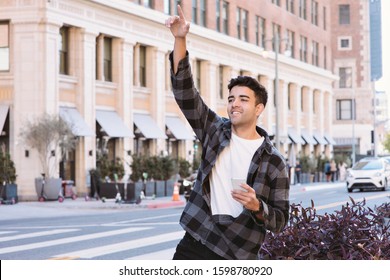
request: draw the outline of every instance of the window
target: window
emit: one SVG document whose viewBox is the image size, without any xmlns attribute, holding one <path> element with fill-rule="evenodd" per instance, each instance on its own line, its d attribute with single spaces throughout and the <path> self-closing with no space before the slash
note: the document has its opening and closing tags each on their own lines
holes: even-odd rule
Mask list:
<svg viewBox="0 0 390 280">
<path fill-rule="evenodd" d="M 300 17 L 306 20 L 307 19 L 306 8 L 306 0 L 299 0 L 299 17 Z"/>
<path fill-rule="evenodd" d="M 60 58 L 59 65 L 59 70 L 60 74 L 68 75 L 69 73 L 68 65 L 69 65 L 68 61 L 69 57 L 68 56 L 69 36 L 69 28 L 64 26 L 60 28 L 60 37 L 59 56 L 59 60 Z"/>
<path fill-rule="evenodd" d="M 354 100 L 350 99 L 342 99 L 340 100 L 336 100 L 336 119 L 339 120 L 351 120 L 356 119 L 356 115 L 354 111 L 355 104 Z"/>
<path fill-rule="evenodd" d="M 259 16 L 256 16 L 256 44 L 261 47 L 264 48 L 265 48 L 266 29 L 265 28 L 265 19 Z"/>
<path fill-rule="evenodd" d="M 216 0 L 216 28 L 218 32 L 221 32 L 221 9 L 220 4 L 221 6 L 221 2 L 220 0 Z"/>
<path fill-rule="evenodd" d="M 198 9 L 197 0 L 192 0 L 192 22 L 196 24 L 198 24 L 198 12 L 197 14 Z"/>
<path fill-rule="evenodd" d="M 196 72 L 195 85 L 199 92 L 201 91 L 201 60 L 196 60 Z"/>
<path fill-rule="evenodd" d="M 300 94 L 301 96 L 301 112 L 305 111 L 304 110 L 304 87 L 302 87 L 301 90 Z"/>
<path fill-rule="evenodd" d="M 314 41 L 312 43 L 312 64 L 316 66 L 319 66 L 319 43 Z"/>
<path fill-rule="evenodd" d="M 223 25 L 223 33 L 228 35 L 228 23 L 229 19 L 228 16 L 229 4 L 225 1 L 223 1 L 222 15 Z"/>
<path fill-rule="evenodd" d="M 323 7 L 323 29 L 326 30 L 327 30 L 327 25 L 326 27 L 327 23 L 326 19 L 327 15 L 327 12 L 326 7 Z"/>
<path fill-rule="evenodd" d="M 242 19 L 243 29 L 244 41 L 248 42 L 249 41 L 248 34 L 248 11 L 244 10 L 243 11 L 243 15 L 242 13 L 243 17 Z"/>
<path fill-rule="evenodd" d="M 340 43 L 340 47 L 343 48 L 349 48 L 349 39 L 341 39 Z"/>
<path fill-rule="evenodd" d="M 276 6 L 280 6 L 280 0 L 272 0 L 272 3 L 278 5 Z"/>
<path fill-rule="evenodd" d="M 164 0 L 164 13 L 168 15 L 171 13 L 171 1 L 169 0 Z"/>
<path fill-rule="evenodd" d="M 223 71 L 224 73 L 224 68 L 221 64 L 219 67 L 219 97 L 222 101 L 223 97 L 223 93 L 224 89 L 223 83 L 224 79 Z"/>
<path fill-rule="evenodd" d="M 289 30 L 287 30 L 287 40 L 286 50 L 285 54 L 293 58 L 296 56 L 294 56 L 295 42 L 295 33 L 293 31 Z"/>
<path fill-rule="evenodd" d="M 345 37 L 339 37 L 338 40 L 338 49 L 342 51 L 348 50 L 352 50 L 352 45 L 351 43 L 352 37 L 348 36 L 343 36 Z"/>
<path fill-rule="evenodd" d="M 311 20 L 312 24 L 316 25 L 317 27 L 318 25 L 318 3 L 316 1 L 312 0 L 311 5 Z"/>
<path fill-rule="evenodd" d="M 350 24 L 350 6 L 348 5 L 339 5 L 339 24 L 341 25 L 345 25 Z"/>
<path fill-rule="evenodd" d="M 9 71 L 10 66 L 9 65 L 10 56 L 9 51 L 9 23 L 7 22 L 0 22 L 0 71 Z"/>
<path fill-rule="evenodd" d="M 205 27 L 206 25 L 206 0 L 201 0 L 200 3 L 200 25 Z"/>
<path fill-rule="evenodd" d="M 307 62 L 307 38 L 303 36 L 301 36 L 300 39 L 300 60 L 304 62 Z"/>
<path fill-rule="evenodd" d="M 293 14 L 294 14 L 294 0 L 286 0 L 286 10 Z"/>
<path fill-rule="evenodd" d="M 147 86 L 146 83 L 146 47 L 144 46 L 140 46 L 139 53 L 139 73 L 140 85 L 141 87 L 145 87 Z"/>
<path fill-rule="evenodd" d="M 107 81 L 112 81 L 112 38 L 106 37 L 104 39 L 104 80 Z"/>
<path fill-rule="evenodd" d="M 239 39 L 243 38 L 241 36 L 241 8 L 237 8 L 236 14 L 236 18 L 237 34 L 237 38 Z"/>
<path fill-rule="evenodd" d="M 281 26 L 275 23 L 272 24 L 273 34 L 273 35 L 275 39 L 277 35 L 279 39 L 278 52 L 280 52 L 281 48 L 280 49 L 281 41 Z M 273 49 L 274 53 L 276 51 L 275 40 L 274 41 L 273 45 Z"/>
<path fill-rule="evenodd" d="M 143 0 L 143 3 L 144 7 L 153 8 L 153 0 Z"/>
<path fill-rule="evenodd" d="M 352 86 L 352 68 L 350 67 L 343 67 L 339 68 L 339 78 L 340 76 L 339 84 L 339 88 L 351 88 Z"/>
<path fill-rule="evenodd" d="M 323 57 L 324 61 L 323 59 L 323 68 L 326 69 L 327 69 L 327 50 L 326 46 L 324 46 L 324 50 Z"/>
</svg>

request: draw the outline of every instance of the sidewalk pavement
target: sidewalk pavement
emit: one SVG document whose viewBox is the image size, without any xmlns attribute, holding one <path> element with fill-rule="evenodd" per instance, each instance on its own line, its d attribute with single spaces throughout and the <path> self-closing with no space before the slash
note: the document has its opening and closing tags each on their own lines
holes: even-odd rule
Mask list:
<svg viewBox="0 0 390 280">
<path fill-rule="evenodd" d="M 81 211 L 85 214 L 110 213 L 117 211 L 124 211 L 133 210 L 170 208 L 179 207 L 184 207 L 186 202 L 184 196 L 180 194 L 179 201 L 174 201 L 172 196 L 159 197 L 154 199 L 151 198 L 143 199 L 140 204 L 116 203 L 114 199 L 108 199 L 105 203 L 100 200 L 92 199 L 86 201 L 83 197 L 79 197 L 74 200 L 67 198 L 62 202 L 54 201 L 47 201 L 43 202 L 35 201 L 22 201 L 12 205 L 0 205 L 0 221 L 41 217 L 53 217 L 78 215 Z M 345 182 L 337 182 L 331 183 L 324 182 L 320 183 L 302 184 L 291 185 L 291 191 L 311 191 L 325 189 L 340 188 L 345 186 Z"/>
<path fill-rule="evenodd" d="M 151 198 L 143 199 L 140 204 L 120 203 L 116 203 L 114 199 L 108 199 L 104 202 L 101 200 L 91 199 L 87 201 L 84 197 L 79 197 L 74 200 L 70 198 L 65 198 L 63 202 L 59 202 L 58 200 L 41 202 L 37 201 L 22 201 L 12 205 L 0 205 L 0 221 L 30 218 L 67 216 L 78 215 L 81 211 L 85 214 L 108 213 L 123 211 L 149 209 L 184 207 L 185 203 L 185 198 L 181 195 L 179 201 L 173 201 L 170 196 L 156 198 L 154 199 Z"/>
</svg>

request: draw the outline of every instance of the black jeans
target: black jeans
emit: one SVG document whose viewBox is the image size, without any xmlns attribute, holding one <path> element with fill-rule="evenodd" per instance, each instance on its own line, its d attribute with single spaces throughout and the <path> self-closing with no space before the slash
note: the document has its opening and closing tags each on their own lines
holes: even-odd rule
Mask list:
<svg viewBox="0 0 390 280">
<path fill-rule="evenodd" d="M 195 240 L 190 234 L 186 232 L 183 238 L 176 247 L 176 251 L 173 257 L 173 260 L 224 260 L 224 258 L 215 253 L 199 241 Z"/>
</svg>

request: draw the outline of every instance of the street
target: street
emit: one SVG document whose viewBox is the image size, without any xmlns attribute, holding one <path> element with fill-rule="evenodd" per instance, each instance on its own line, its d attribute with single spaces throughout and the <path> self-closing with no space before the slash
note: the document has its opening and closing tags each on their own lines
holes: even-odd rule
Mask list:
<svg viewBox="0 0 390 280">
<path fill-rule="evenodd" d="M 114 206 L 115 202 L 107 202 L 104 209 L 86 209 L 79 207 L 74 207 L 55 209 L 59 206 L 58 202 L 45 202 L 29 208 L 24 209 L 26 202 L 22 202 L 15 205 L 0 205 L 0 259 L 7 260 L 87 259 L 92 260 L 125 260 L 129 259 L 144 260 L 170 260 L 177 243 L 184 233 L 178 222 L 184 205 L 166 208 L 110 208 L 110 204 Z M 318 214 L 333 212 L 347 202 L 351 196 L 357 202 L 365 197 L 368 207 L 373 207 L 389 200 L 390 190 L 383 192 L 359 192 L 347 193 L 344 183 L 330 183 L 326 185 L 300 186 L 291 186 L 290 197 L 290 203 L 301 204 L 305 207 L 310 206 L 313 199 Z M 12 217 L 12 210 L 27 212 Z M 64 201 L 64 204 L 80 203 L 84 206 L 87 202 Z"/>
</svg>

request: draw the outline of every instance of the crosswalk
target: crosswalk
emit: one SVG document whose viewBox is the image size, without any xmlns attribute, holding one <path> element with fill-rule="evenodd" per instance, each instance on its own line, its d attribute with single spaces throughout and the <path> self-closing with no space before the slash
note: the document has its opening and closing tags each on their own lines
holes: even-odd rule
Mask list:
<svg viewBox="0 0 390 280">
<path fill-rule="evenodd" d="M 166 260 L 171 259 L 177 243 L 184 236 L 184 231 L 179 228 L 175 227 L 168 232 L 164 232 L 157 234 L 153 234 L 156 230 L 156 224 L 149 223 L 142 223 L 130 226 L 122 222 L 122 224 L 111 225 L 110 230 L 102 230 L 92 233 L 84 232 L 82 228 L 34 229 L 28 233 L 26 229 L 7 230 L 0 231 L 0 259 L 55 259 L 59 260 L 74 259 L 109 259 Z M 152 251 L 151 248 L 158 248 Z M 107 228 L 108 225 L 101 226 Z M 144 251 L 144 247 L 149 249 Z"/>
</svg>

